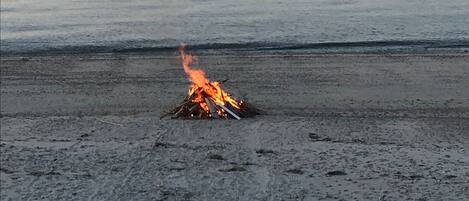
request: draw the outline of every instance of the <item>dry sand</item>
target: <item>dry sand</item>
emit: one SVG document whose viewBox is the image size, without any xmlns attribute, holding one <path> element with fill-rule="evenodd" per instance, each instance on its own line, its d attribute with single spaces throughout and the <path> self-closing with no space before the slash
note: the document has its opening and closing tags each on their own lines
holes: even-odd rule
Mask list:
<svg viewBox="0 0 469 201">
<path fill-rule="evenodd" d="M 182 100 L 188 84 L 177 56 L 170 53 L 120 54 L 48 56 L 37 56 L 29 58 L 10 57 L 1 59 L 1 200 L 463 200 L 469 198 L 469 54 L 420 55 L 404 54 L 379 55 L 375 54 L 347 54 L 271 55 L 260 53 L 254 56 L 232 55 L 207 55 L 199 57 L 200 64 L 212 80 L 231 79 L 224 85 L 228 90 L 265 110 L 265 114 L 252 119 L 234 120 L 183 120 L 159 119 L 159 114 Z"/>
</svg>

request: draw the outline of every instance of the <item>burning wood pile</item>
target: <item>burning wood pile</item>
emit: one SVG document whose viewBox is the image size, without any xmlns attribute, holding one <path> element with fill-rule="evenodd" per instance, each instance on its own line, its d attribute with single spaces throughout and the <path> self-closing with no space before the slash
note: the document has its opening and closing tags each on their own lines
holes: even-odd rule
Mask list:
<svg viewBox="0 0 469 201">
<path fill-rule="evenodd" d="M 162 115 L 161 118 L 168 116 L 173 118 L 194 119 L 217 118 L 224 119 L 228 119 L 232 118 L 240 120 L 241 118 L 250 117 L 259 114 L 259 110 L 253 106 L 241 100 L 238 100 L 225 91 L 221 87 L 221 82 L 208 80 L 205 76 L 205 72 L 200 69 L 192 69 L 190 66 L 194 59 L 194 55 L 185 53 L 185 45 L 182 45 L 179 51 L 184 70 L 191 82 L 187 95 L 183 101 L 176 107 L 170 111 Z"/>
</svg>

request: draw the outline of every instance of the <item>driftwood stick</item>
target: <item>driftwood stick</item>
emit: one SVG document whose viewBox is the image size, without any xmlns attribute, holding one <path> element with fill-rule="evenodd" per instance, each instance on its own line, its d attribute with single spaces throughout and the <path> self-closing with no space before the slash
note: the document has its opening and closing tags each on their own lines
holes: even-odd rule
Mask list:
<svg viewBox="0 0 469 201">
<path fill-rule="evenodd" d="M 241 118 L 233 112 L 223 105 L 216 102 L 215 103 L 226 111 L 232 116 L 238 120 L 242 119 Z"/>
<path fill-rule="evenodd" d="M 179 110 L 181 106 L 179 106 L 175 108 L 170 111 L 166 112 L 161 115 L 160 119 L 162 119 L 167 116 L 174 115 L 176 111 L 177 111 Z"/>
<path fill-rule="evenodd" d="M 195 103 L 189 110 L 191 114 L 192 113 L 198 109 L 199 107 L 199 103 Z"/>
<path fill-rule="evenodd" d="M 171 110 L 162 114 L 160 118 L 161 119 L 162 119 L 167 116 L 174 114 L 178 111 L 188 103 L 192 101 L 191 98 L 192 97 L 186 96 L 184 100 L 184 101 L 181 102 L 181 103 Z"/>
<path fill-rule="evenodd" d="M 222 97 L 222 101 L 225 102 L 225 100 L 223 92 L 221 93 Z"/>
<path fill-rule="evenodd" d="M 173 114 L 180 109 L 181 106 L 182 108 L 182 104 L 178 106 L 169 111 L 166 112 L 161 115 L 160 119 L 163 119 L 165 117 Z"/>
<path fill-rule="evenodd" d="M 228 81 L 229 81 L 229 79 L 225 79 L 219 82 L 224 83 Z"/>
<path fill-rule="evenodd" d="M 219 117 L 218 116 L 215 106 L 215 102 L 214 104 L 209 98 L 205 98 L 205 101 L 207 104 L 212 117 L 217 118 L 215 117 Z"/>
<path fill-rule="evenodd" d="M 161 115 L 160 119 L 162 119 L 167 116 L 171 115 L 171 113 L 170 112 L 166 112 L 168 113 L 163 113 L 165 114 Z"/>
<path fill-rule="evenodd" d="M 179 117 L 182 116 L 182 115 L 186 109 L 185 105 L 182 107 L 175 113 L 174 114 L 175 117 Z"/>
</svg>

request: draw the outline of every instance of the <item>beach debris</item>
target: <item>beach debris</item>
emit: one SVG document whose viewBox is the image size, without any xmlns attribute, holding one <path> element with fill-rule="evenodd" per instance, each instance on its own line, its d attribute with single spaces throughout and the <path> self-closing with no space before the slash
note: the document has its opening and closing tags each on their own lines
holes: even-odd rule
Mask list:
<svg viewBox="0 0 469 201">
<path fill-rule="evenodd" d="M 258 154 L 275 154 L 277 153 L 273 150 L 267 149 L 258 149 L 254 151 Z"/>
<path fill-rule="evenodd" d="M 329 137 L 322 137 L 316 133 L 312 133 L 312 132 L 308 134 L 310 140 L 314 142 L 321 141 L 331 141 L 333 140 Z"/>
<path fill-rule="evenodd" d="M 316 133 L 311 133 L 313 132 L 309 133 L 309 138 L 312 140 L 317 140 L 321 137 Z"/>
<path fill-rule="evenodd" d="M 251 162 L 244 162 L 240 165 L 247 166 L 258 166 L 258 164 Z"/>
<path fill-rule="evenodd" d="M 171 110 L 163 114 L 161 118 L 169 116 L 173 118 L 194 119 L 207 119 L 211 118 L 226 119 L 235 119 L 239 120 L 242 118 L 255 116 L 260 113 L 258 109 L 242 100 L 238 100 L 221 88 L 221 82 L 208 80 L 205 76 L 205 72 L 200 69 L 194 69 L 190 66 L 194 60 L 194 55 L 185 52 L 185 44 L 183 44 L 179 50 L 184 70 L 191 82 L 186 96 L 180 104 Z"/>
<path fill-rule="evenodd" d="M 86 133 L 79 136 L 82 138 L 86 138 L 91 136 L 90 135 Z"/>
<path fill-rule="evenodd" d="M 339 176 L 346 175 L 348 174 L 343 171 L 337 170 L 333 171 L 330 171 L 325 174 L 328 176 Z"/>
<path fill-rule="evenodd" d="M 410 179 L 414 180 L 419 179 L 421 179 L 425 177 L 421 175 L 410 175 L 409 178 Z"/>
<path fill-rule="evenodd" d="M 301 175 L 304 174 L 304 171 L 298 168 L 293 168 L 295 169 L 291 169 L 284 171 L 288 173 Z"/>
<path fill-rule="evenodd" d="M 444 179 L 453 179 L 457 177 L 456 175 L 446 175 L 445 174 Z"/>
<path fill-rule="evenodd" d="M 217 154 L 213 154 L 211 156 L 210 154 L 207 158 L 209 159 L 216 160 L 225 160 L 223 157 L 223 156 Z"/>
<path fill-rule="evenodd" d="M 247 171 L 244 167 L 233 165 L 235 166 L 232 166 L 227 168 L 219 169 L 220 172 L 238 172 Z"/>
</svg>

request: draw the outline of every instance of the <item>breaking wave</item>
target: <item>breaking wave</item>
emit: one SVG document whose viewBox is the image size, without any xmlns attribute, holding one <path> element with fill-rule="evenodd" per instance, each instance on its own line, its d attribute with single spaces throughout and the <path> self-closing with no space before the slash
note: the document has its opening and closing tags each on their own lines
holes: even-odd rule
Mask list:
<svg viewBox="0 0 469 201">
<path fill-rule="evenodd" d="M 287 43 L 265 42 L 229 43 L 204 43 L 200 44 L 194 43 L 190 44 L 189 49 L 201 51 L 287 51 L 296 50 L 313 50 L 317 52 L 338 51 L 336 52 L 346 51 L 351 49 L 355 52 L 377 52 L 393 50 L 422 51 L 433 49 L 465 49 L 469 49 L 469 40 L 391 40 L 387 41 L 367 41 L 345 42 L 331 42 L 309 43 Z M 119 42 L 107 45 L 69 45 L 49 47 L 47 44 L 30 43 L 21 45 L 16 42 L 10 42 L 2 41 L 0 52 L 4 55 L 8 55 L 65 54 L 88 53 L 108 53 L 131 52 L 167 52 L 176 51 L 180 44 L 168 45 L 159 45 L 160 41 L 131 41 Z"/>
</svg>

